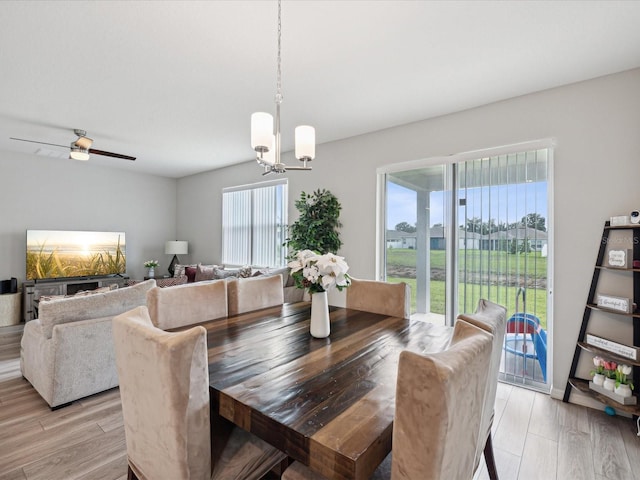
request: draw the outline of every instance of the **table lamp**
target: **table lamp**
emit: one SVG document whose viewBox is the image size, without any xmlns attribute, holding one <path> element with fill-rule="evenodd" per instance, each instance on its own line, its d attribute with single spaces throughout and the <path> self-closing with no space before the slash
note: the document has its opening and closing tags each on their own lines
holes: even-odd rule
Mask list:
<svg viewBox="0 0 640 480">
<path fill-rule="evenodd" d="M 165 244 L 165 254 L 169 255 L 174 254 L 173 258 L 168 268 L 168 270 L 172 277 L 173 277 L 175 270 L 175 266 L 179 263 L 178 254 L 188 254 L 188 241 L 167 241 Z"/>
</svg>

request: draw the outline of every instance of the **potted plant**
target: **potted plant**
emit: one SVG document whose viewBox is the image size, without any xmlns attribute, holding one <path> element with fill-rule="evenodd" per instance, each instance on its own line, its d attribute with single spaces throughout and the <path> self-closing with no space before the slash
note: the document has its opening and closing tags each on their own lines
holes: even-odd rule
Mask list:
<svg viewBox="0 0 640 480">
<path fill-rule="evenodd" d="M 605 378 L 604 360 L 598 356 L 593 357 L 593 363 L 596 368 L 589 373 L 593 376 L 592 382 L 597 385 L 603 385 Z"/>
<path fill-rule="evenodd" d="M 632 391 L 634 387 L 632 382 L 626 377 L 631 373 L 632 369 L 630 365 L 619 364 L 615 371 L 615 393 L 623 397 L 629 397 L 632 395 Z"/>
<path fill-rule="evenodd" d="M 159 262 L 156 260 L 148 260 L 144 262 L 144 267 L 148 268 L 148 277 L 153 278 L 155 274 L 155 268 L 159 266 Z"/>
<path fill-rule="evenodd" d="M 330 252 L 337 253 L 342 244 L 338 229 L 342 226 L 339 220 L 341 205 L 336 197 L 329 190 L 317 190 L 311 194 L 302 192 L 299 200 L 294 203 L 300 214 L 299 218 L 288 229 L 289 236 L 284 244 L 293 252 L 308 250 L 322 254 Z"/>
</svg>

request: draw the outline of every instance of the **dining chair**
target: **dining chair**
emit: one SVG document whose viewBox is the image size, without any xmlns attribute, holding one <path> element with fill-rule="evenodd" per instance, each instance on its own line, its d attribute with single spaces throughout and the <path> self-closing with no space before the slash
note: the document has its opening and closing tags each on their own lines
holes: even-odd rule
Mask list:
<svg viewBox="0 0 640 480">
<path fill-rule="evenodd" d="M 488 373 L 488 382 L 481 425 L 481 441 L 478 445 L 476 454 L 475 469 L 478 468 L 483 452 L 490 480 L 498 480 L 498 476 L 495 461 L 492 442 L 492 429 L 494 414 L 494 409 L 502 349 L 505 336 L 507 312 L 506 308 L 500 305 L 484 299 L 480 299 L 474 314 L 460 314 L 455 322 L 466 322 L 493 334 L 492 356 Z"/>
<path fill-rule="evenodd" d="M 472 480 L 474 473 L 476 451 L 481 432 L 480 428 L 488 377 L 487 366 L 491 360 L 493 335 L 467 322 L 456 322 L 451 343 L 446 351 L 422 355 L 404 350 L 400 355 L 396 388 L 396 401 L 392 441 L 392 455 L 387 457 L 371 478 L 389 478 L 388 461 L 391 463 L 390 476 L 391 480 Z M 322 476 L 298 462 L 294 462 L 283 474 L 282 480 L 323 480 Z"/>
<path fill-rule="evenodd" d="M 218 429 L 212 427 L 210 412 L 209 383 L 206 331 L 201 325 L 179 332 L 166 332 L 155 327 L 151 321 L 147 307 L 142 306 L 115 317 L 113 321 L 113 333 L 123 415 L 128 462 L 128 479 L 149 480 L 165 479 L 180 480 L 204 480 L 259 479 L 285 459 L 285 455 L 248 432 L 234 427 L 226 429 L 223 446 L 218 439 Z"/>
<path fill-rule="evenodd" d="M 410 309 L 411 293 L 409 285 L 403 282 L 399 283 L 394 283 L 370 280 L 358 279 L 351 277 L 351 285 L 347 288 L 346 303 L 347 308 L 396 317 L 409 318 L 410 314 Z"/>
<path fill-rule="evenodd" d="M 283 285 L 282 275 L 271 275 L 254 277 L 234 279 L 229 281 L 227 286 L 228 308 L 228 312 L 229 316 L 237 315 L 246 312 L 284 304 Z"/>
<path fill-rule="evenodd" d="M 152 322 L 158 328 L 163 330 L 192 325 L 205 321 L 227 316 L 227 283 L 223 280 L 212 280 L 164 288 L 155 287 L 147 293 L 147 305 Z"/>
</svg>

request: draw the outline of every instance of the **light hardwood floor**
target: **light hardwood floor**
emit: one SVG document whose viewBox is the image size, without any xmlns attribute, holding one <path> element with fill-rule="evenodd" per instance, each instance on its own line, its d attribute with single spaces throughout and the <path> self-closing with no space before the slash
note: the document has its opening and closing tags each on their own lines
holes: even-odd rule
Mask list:
<svg viewBox="0 0 640 480">
<path fill-rule="evenodd" d="M 22 329 L 7 327 L 0 330 L 0 480 L 121 480 L 126 478 L 126 452 L 122 417 L 118 390 L 114 389 L 76 402 L 69 406 L 52 412 L 30 385 L 21 376 L 19 368 L 19 343 Z M 499 383 L 494 424 L 494 445 L 500 480 L 640 480 L 640 437 L 636 436 L 635 422 L 628 418 L 610 417 L 602 412 L 553 400 L 547 395 Z M 475 479 L 484 480 L 488 477 L 484 462 Z"/>
</svg>

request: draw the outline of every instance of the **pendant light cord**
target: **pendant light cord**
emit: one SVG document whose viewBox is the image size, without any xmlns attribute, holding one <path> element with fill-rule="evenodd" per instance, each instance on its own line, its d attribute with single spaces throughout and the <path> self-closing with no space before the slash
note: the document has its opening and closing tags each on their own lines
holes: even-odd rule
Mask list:
<svg viewBox="0 0 640 480">
<path fill-rule="evenodd" d="M 281 103 L 283 99 L 282 93 L 282 85 L 281 62 L 281 4 L 281 0 L 278 0 L 278 14 L 277 37 L 277 85 L 276 102 Z"/>
</svg>

